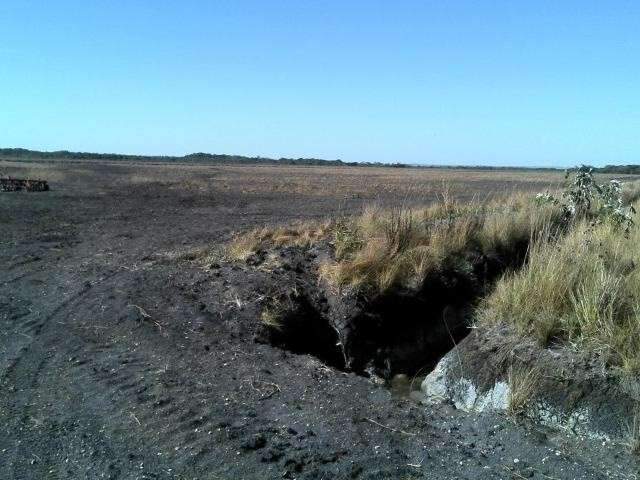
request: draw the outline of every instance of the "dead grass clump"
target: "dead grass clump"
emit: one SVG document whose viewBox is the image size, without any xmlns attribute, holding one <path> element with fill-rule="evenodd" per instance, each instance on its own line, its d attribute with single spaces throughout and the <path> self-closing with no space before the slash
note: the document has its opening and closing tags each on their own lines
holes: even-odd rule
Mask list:
<svg viewBox="0 0 640 480">
<path fill-rule="evenodd" d="M 231 259 L 244 261 L 256 252 L 276 246 L 301 246 L 306 247 L 314 244 L 321 240 L 328 238 L 332 229 L 332 222 L 310 222 L 302 223 L 288 227 L 265 227 L 253 230 L 237 235 L 227 247 L 226 252 L 227 256 Z"/>
<path fill-rule="evenodd" d="M 359 233 L 352 223 L 354 223 L 346 219 L 341 219 L 334 225 L 333 232 L 334 255 L 339 261 L 349 257 L 354 252 L 362 248 L 363 246 Z"/>
<path fill-rule="evenodd" d="M 508 372 L 508 382 L 509 390 L 507 408 L 507 414 L 511 416 L 517 416 L 523 414 L 535 395 L 537 390 L 540 374 L 538 370 L 530 368 L 515 368 L 511 366 Z"/>
<path fill-rule="evenodd" d="M 622 195 L 623 201 L 626 205 L 630 205 L 636 203 L 640 198 L 640 181 L 634 181 L 630 182 L 625 182 L 623 185 Z"/>
<path fill-rule="evenodd" d="M 636 405 L 635 411 L 632 418 L 627 427 L 626 437 L 624 443 L 630 453 L 638 455 L 640 452 L 640 407 Z"/>
<path fill-rule="evenodd" d="M 282 317 L 283 317 L 284 307 L 280 300 L 274 299 L 273 300 L 270 305 L 266 306 L 261 313 L 261 322 L 265 327 L 276 330 L 282 330 L 283 326 Z"/>
<path fill-rule="evenodd" d="M 244 261 L 245 260 L 259 250 L 263 245 L 270 234 L 267 228 L 252 230 L 243 234 L 237 235 L 227 247 L 226 252 L 227 256 L 232 259 Z"/>
<path fill-rule="evenodd" d="M 501 200 L 499 204 L 495 202 L 487 206 L 483 218 L 482 227 L 477 235 L 478 240 L 483 251 L 509 251 L 522 242 L 528 242 L 531 238 L 548 229 L 556 228 L 562 224 L 563 216 L 561 209 L 554 205 L 539 205 L 532 202 L 531 197 L 523 194 L 517 194 Z"/>
</svg>

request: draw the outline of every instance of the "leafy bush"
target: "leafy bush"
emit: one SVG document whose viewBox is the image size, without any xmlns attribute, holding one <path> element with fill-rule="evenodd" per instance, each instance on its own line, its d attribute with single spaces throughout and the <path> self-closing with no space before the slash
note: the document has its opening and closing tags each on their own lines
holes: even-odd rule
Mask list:
<svg viewBox="0 0 640 480">
<path fill-rule="evenodd" d="M 547 204 L 560 205 L 564 212 L 567 220 L 588 218 L 596 222 L 609 221 L 613 224 L 622 228 L 628 233 L 634 222 L 633 217 L 635 210 L 633 206 L 625 206 L 623 194 L 623 184 L 617 180 L 612 180 L 608 183 L 598 185 L 593 174 L 593 168 L 582 166 L 576 170 L 574 178 L 567 185 L 560 200 L 547 192 L 536 195 L 536 202 L 542 205 Z M 567 180 L 570 174 L 568 170 L 566 176 Z"/>
</svg>

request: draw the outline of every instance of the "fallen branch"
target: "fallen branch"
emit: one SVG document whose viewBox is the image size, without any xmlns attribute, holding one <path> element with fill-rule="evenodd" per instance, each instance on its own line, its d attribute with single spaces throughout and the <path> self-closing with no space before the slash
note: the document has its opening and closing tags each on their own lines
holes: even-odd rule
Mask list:
<svg viewBox="0 0 640 480">
<path fill-rule="evenodd" d="M 161 333 L 162 331 L 162 325 L 157 321 L 153 319 L 151 315 L 146 312 L 143 308 L 137 305 L 133 304 L 129 304 L 130 307 L 132 307 L 136 308 L 139 312 L 143 319 L 148 320 L 152 322 L 157 326 L 160 331 Z"/>
<path fill-rule="evenodd" d="M 405 430 L 398 429 L 384 425 L 370 418 L 365 417 L 364 420 L 391 431 L 402 434 L 410 436 L 414 436 L 417 434 L 413 433 L 404 431 Z"/>
<path fill-rule="evenodd" d="M 142 316 L 146 319 L 151 319 L 151 315 L 148 314 L 143 308 L 139 306 L 134 304 L 131 304 L 128 306 L 136 308 Z"/>
<path fill-rule="evenodd" d="M 133 419 L 141 426 L 141 422 L 140 421 L 134 413 L 132 413 L 130 414 Z"/>
</svg>

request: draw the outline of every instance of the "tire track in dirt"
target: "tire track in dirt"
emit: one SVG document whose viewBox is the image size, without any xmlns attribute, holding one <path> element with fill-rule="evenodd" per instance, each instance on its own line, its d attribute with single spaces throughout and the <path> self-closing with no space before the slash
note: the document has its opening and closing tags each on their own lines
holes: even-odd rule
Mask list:
<svg viewBox="0 0 640 480">
<path fill-rule="evenodd" d="M 45 315 L 40 314 L 45 308 L 36 310 L 32 303 L 24 310 L 9 316 L 6 323 L 12 330 L 14 334 L 26 339 L 16 350 L 14 355 L 10 357 L 0 373 L 0 386 L 14 393 L 13 397 L 7 398 L 7 403 L 1 406 L 2 410 L 9 413 L 7 424 L 11 423 L 15 429 L 28 430 L 28 424 L 21 428 L 19 424 L 26 424 L 34 417 L 29 413 L 34 403 L 33 398 L 38 390 L 38 385 L 44 376 L 51 375 L 55 368 L 49 368 L 49 364 L 61 353 L 59 335 L 55 330 L 53 321 L 69 309 L 76 307 L 91 290 L 93 285 L 86 281 L 81 288 L 56 305 Z M 25 464 L 15 461 L 18 457 L 29 458 L 32 454 L 27 446 L 19 446 L 15 449 L 11 465 L 13 478 L 30 478 L 29 469 L 23 470 Z M 110 279 L 119 272 L 113 272 L 94 284 L 96 285 Z M 29 379 L 29 388 L 25 388 L 24 383 L 20 383 L 18 379 Z"/>
<path fill-rule="evenodd" d="M 87 350 L 83 359 L 76 362 L 74 375 L 78 380 L 78 388 L 86 388 L 94 398 L 99 397 L 111 404 L 111 418 L 130 428 L 129 435 L 133 442 L 152 444 L 157 450 L 156 455 L 170 460 L 176 471 L 188 461 L 188 468 L 213 468 L 217 459 L 209 455 L 213 445 L 220 440 L 220 432 L 208 412 L 207 404 L 217 398 L 209 385 L 187 384 L 175 379 L 176 369 L 157 369 L 157 358 L 149 358 L 142 353 L 128 351 L 125 346 L 101 344 Z"/>
<path fill-rule="evenodd" d="M 217 458 L 211 455 L 212 443 L 221 435 L 208 414 L 207 404 L 215 395 L 209 386 L 181 380 L 174 367 L 168 368 L 152 344 L 142 352 L 135 351 L 135 347 L 125 341 L 119 341 L 116 325 L 96 325 L 96 319 L 88 325 L 79 321 L 67 321 L 64 326 L 65 334 L 61 343 L 56 319 L 62 319 L 65 313 L 77 312 L 80 305 L 84 311 L 99 312 L 100 297 L 121 286 L 114 278 L 115 272 L 90 286 L 86 285 L 52 309 L 46 316 L 35 317 L 24 311 L 13 323 L 14 330 L 29 336 L 29 341 L 2 375 L 0 382 L 4 385 L 17 384 L 17 378 L 32 378 L 31 392 L 37 392 L 42 375 L 63 375 L 71 378 L 71 389 L 78 398 L 91 398 L 90 402 L 81 402 L 80 408 L 87 412 L 78 412 L 78 417 L 86 416 L 95 405 L 101 405 L 104 410 L 103 416 L 110 419 L 107 437 L 119 438 L 119 444 L 151 446 L 159 458 L 171 464 L 173 469 L 215 468 Z M 11 405 L 7 405 L 14 419 L 14 428 L 21 429 L 20 424 L 28 421 L 32 396 L 25 391 L 16 394 Z M 16 458 L 29 458 L 30 452 L 23 448 L 18 448 L 14 456 L 12 478 L 27 478 L 27 472 Z M 113 328 L 115 332 L 108 335 L 92 335 L 93 328 Z M 142 322 L 137 328 L 156 328 Z M 68 358 L 70 365 L 65 368 L 63 358 Z M 162 335 L 157 335 L 162 342 L 168 342 Z M 132 329 L 132 325 L 124 325 L 123 330 Z"/>
<path fill-rule="evenodd" d="M 77 301 L 87 294 L 91 287 L 86 283 L 81 290 L 71 295 L 59 304 L 48 314 L 44 316 L 40 316 L 39 311 L 35 313 L 36 318 L 29 318 L 25 321 L 20 320 L 29 314 L 21 315 L 13 319 L 19 321 L 14 324 L 14 331 L 18 334 L 25 336 L 30 340 L 20 348 L 22 354 L 11 360 L 3 372 L 0 372 L 0 383 L 5 383 L 12 374 L 18 364 L 34 342 L 41 334 L 44 327 L 50 324 L 53 319 L 69 307 L 73 307 Z"/>
</svg>

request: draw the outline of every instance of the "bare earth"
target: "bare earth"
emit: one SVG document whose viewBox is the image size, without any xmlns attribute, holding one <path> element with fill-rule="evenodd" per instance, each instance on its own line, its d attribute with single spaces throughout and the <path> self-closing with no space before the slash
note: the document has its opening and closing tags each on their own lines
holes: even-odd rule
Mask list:
<svg viewBox="0 0 640 480">
<path fill-rule="evenodd" d="M 239 280 L 232 267 L 212 270 L 193 260 L 193 251 L 227 242 L 235 232 L 256 226 L 356 212 L 366 203 L 411 204 L 431 202 L 446 183 L 456 197 L 468 199 L 508 193 L 514 190 L 540 191 L 560 184 L 561 173 L 363 168 L 167 165 L 108 163 L 23 163 L 0 161 L 0 173 L 49 180 L 52 191 L 0 193 L 0 479 L 268 479 L 275 478 L 438 479 L 546 479 L 637 478 L 637 460 L 620 447 L 518 424 L 502 416 L 464 414 L 446 406 L 423 406 L 361 376 L 330 369 L 314 357 L 294 354 L 253 342 L 260 298 L 252 279 Z"/>
</svg>

